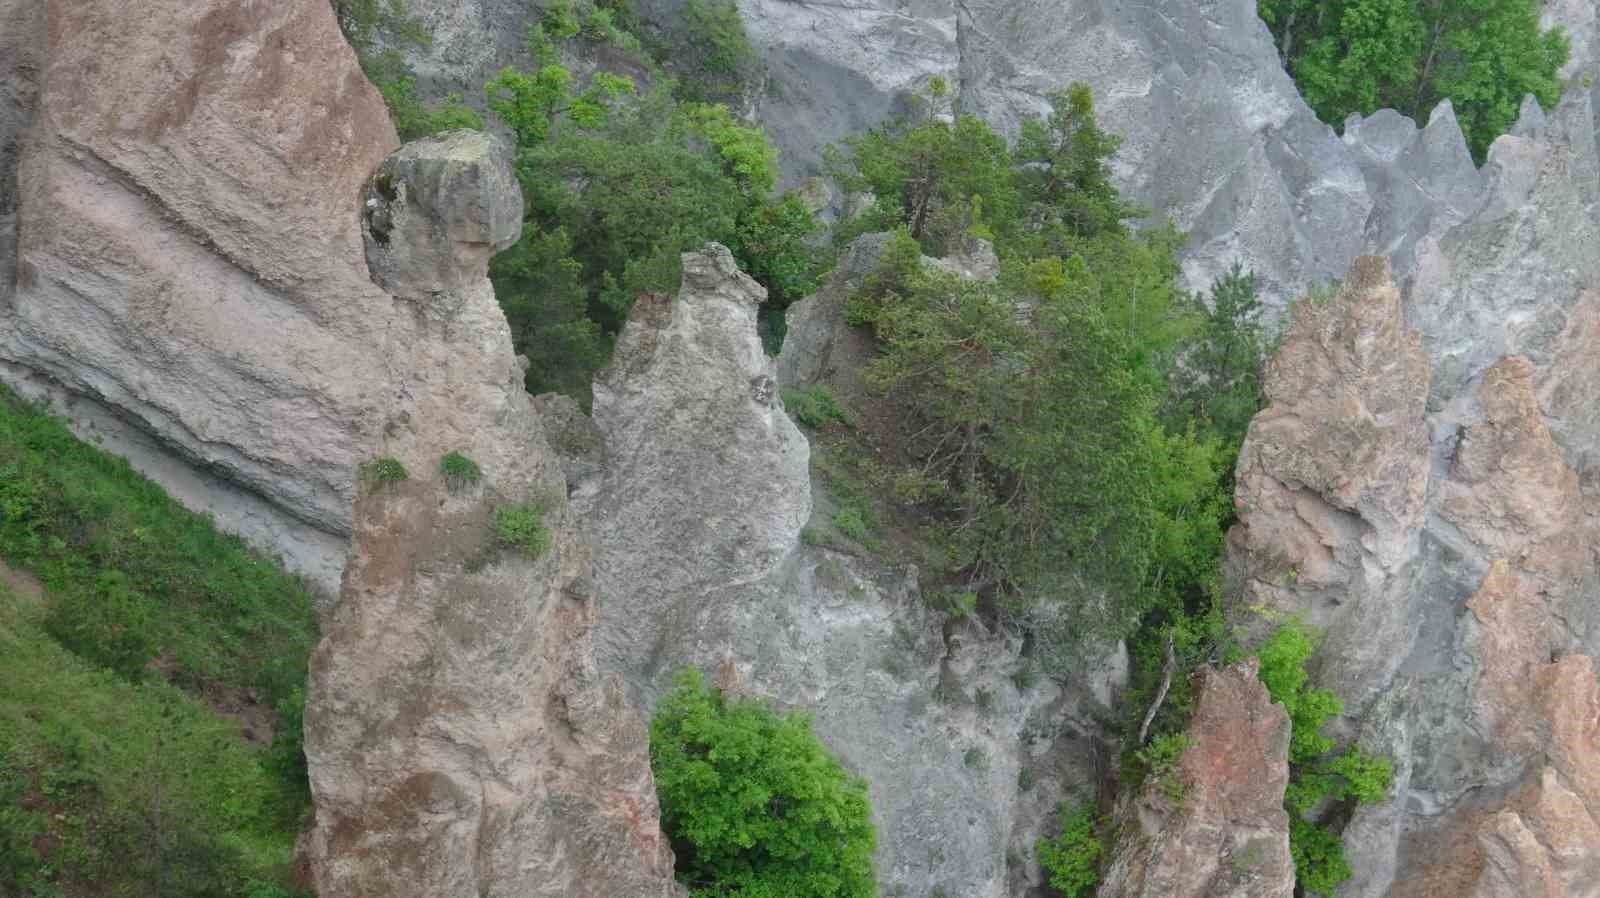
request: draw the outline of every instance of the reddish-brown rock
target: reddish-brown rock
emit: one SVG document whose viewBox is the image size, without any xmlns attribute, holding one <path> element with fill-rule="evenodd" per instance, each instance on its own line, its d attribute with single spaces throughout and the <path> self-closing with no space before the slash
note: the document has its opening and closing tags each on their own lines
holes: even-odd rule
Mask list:
<svg viewBox="0 0 1600 898">
<path fill-rule="evenodd" d="M 1294 868 L 1288 845 L 1288 816 L 1282 804 L 1288 777 L 1289 720 L 1282 706 L 1272 703 L 1266 688 L 1258 679 L 1255 659 L 1220 670 L 1205 668 L 1198 675 L 1196 707 L 1187 731 L 1190 741 L 1174 774 L 1181 800 L 1171 801 L 1158 783 L 1152 782 L 1122 802 L 1118 810 L 1119 838 L 1097 894 L 1099 898 L 1289 898 L 1294 892 Z"/>
</svg>

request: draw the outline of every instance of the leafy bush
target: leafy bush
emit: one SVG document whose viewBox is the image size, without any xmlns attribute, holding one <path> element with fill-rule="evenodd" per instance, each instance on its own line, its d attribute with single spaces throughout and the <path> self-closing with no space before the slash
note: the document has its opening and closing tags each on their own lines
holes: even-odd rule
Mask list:
<svg viewBox="0 0 1600 898">
<path fill-rule="evenodd" d="M 391 48 L 382 51 L 359 54 L 358 58 L 364 73 L 383 98 L 401 140 L 408 141 L 431 136 L 456 128 L 483 129 L 484 123 L 478 112 L 465 105 L 459 95 L 453 94 L 434 104 L 426 103 L 418 93 L 415 73 L 400 50 Z"/>
<path fill-rule="evenodd" d="M 1284 800 L 1290 816 L 1290 840 L 1299 886 L 1308 893 L 1327 896 L 1351 874 L 1339 836 L 1339 804 L 1365 804 L 1384 800 L 1392 781 L 1392 767 L 1387 760 L 1370 756 L 1355 746 L 1336 756 L 1329 756 L 1334 744 L 1319 731 L 1328 719 L 1343 712 L 1343 704 L 1333 693 L 1312 687 L 1306 665 L 1316 648 L 1313 631 L 1295 622 L 1281 627 L 1258 649 L 1259 675 L 1274 700 L 1286 707 L 1292 727 L 1289 755 L 1290 779 Z M 1320 814 L 1320 820 L 1307 819 L 1314 813 Z"/>
<path fill-rule="evenodd" d="M 1119 142 L 1096 125 L 1091 94 L 1082 84 L 1051 94 L 1051 115 L 1025 124 L 1014 148 L 974 116 L 940 117 L 948 98 L 936 81 L 924 115 L 878 129 L 831 153 L 830 167 L 844 189 L 871 191 L 877 203 L 846 230 L 899 227 L 879 269 L 846 306 L 850 322 L 871 327 L 881 348 L 863 378 L 896 405 L 908 435 L 904 500 L 915 501 L 937 520 L 934 532 L 964 589 L 982 595 L 982 606 L 1018 617 L 1040 637 L 1040 658 L 1058 672 L 1073 663 L 1085 641 L 1126 638 L 1151 609 L 1190 602 L 1213 582 L 1230 503 L 1224 489 L 1232 449 L 1211 432 L 1192 425 L 1194 401 L 1173 414 L 1167 378 L 1176 358 L 1201 355 L 1192 344 L 1207 338 L 1198 309 L 1176 284 L 1178 236 L 1165 228 L 1133 233 L 1122 223 L 1143 211 L 1121 199 L 1111 182 L 1108 160 Z M 980 283 L 920 267 L 921 255 L 941 253 L 980 231 L 993 237 L 1003 265 L 1000 283 Z"/>
<path fill-rule="evenodd" d="M 409 479 L 409 472 L 400 461 L 391 457 L 381 457 L 363 465 L 361 471 L 362 477 L 367 483 L 375 488 L 380 488 L 385 485 L 401 482 Z"/>
<path fill-rule="evenodd" d="M 1098 882 L 1100 858 L 1104 851 L 1104 844 L 1095 832 L 1097 820 L 1092 806 L 1085 804 L 1072 809 L 1063 802 L 1060 811 L 1062 830 L 1054 840 L 1042 839 L 1035 845 L 1039 860 L 1047 876 L 1049 885 L 1067 898 L 1078 898 L 1089 893 Z"/>
<path fill-rule="evenodd" d="M 1540 31 L 1538 2 L 1529 0 L 1259 0 L 1258 11 L 1271 30 L 1287 66 L 1308 102 L 1323 120 L 1338 127 L 1351 112 L 1366 115 L 1388 106 L 1420 121 L 1443 99 L 1450 98 L 1474 156 L 1481 162 L 1491 141 L 1515 123 L 1523 96 L 1532 93 L 1547 110 L 1559 100 L 1561 86 L 1555 74 L 1570 56 L 1570 42 L 1560 30 Z"/>
<path fill-rule="evenodd" d="M 833 516 L 832 522 L 842 535 L 857 542 L 864 542 L 868 540 L 870 533 L 867 521 L 860 509 L 853 507 L 849 507 L 838 510 Z"/>
<path fill-rule="evenodd" d="M 497 508 L 493 515 L 493 527 L 496 538 L 503 545 L 517 549 L 530 558 L 536 559 L 542 556 L 549 547 L 551 535 L 543 520 L 546 508 L 540 503 L 518 503 Z"/>
<path fill-rule="evenodd" d="M 676 18 L 650 42 L 652 54 L 676 79 L 679 95 L 686 101 L 737 103 L 760 74 L 761 67 L 734 0 L 687 0 Z"/>
<path fill-rule="evenodd" d="M 457 451 L 452 451 L 441 457 L 440 470 L 446 481 L 447 487 L 453 491 L 478 483 L 482 476 L 482 471 L 476 462 Z"/>
<path fill-rule="evenodd" d="M 731 701 L 693 670 L 679 676 L 675 689 L 660 700 L 650 726 L 651 760 L 662 808 L 662 822 L 677 855 L 679 877 L 698 898 L 771 898 L 803 895 L 812 898 L 867 898 L 875 894 L 872 856 L 876 842 L 864 781 L 848 774 L 816 738 L 806 715 L 780 716 L 758 701 Z"/>
<path fill-rule="evenodd" d="M 1185 793 L 1184 785 L 1177 775 L 1179 763 L 1193 740 L 1185 733 L 1169 733 L 1153 737 L 1147 745 L 1135 752 L 1135 757 L 1142 766 L 1148 777 L 1155 779 L 1164 797 L 1175 803 L 1181 802 Z"/>
</svg>

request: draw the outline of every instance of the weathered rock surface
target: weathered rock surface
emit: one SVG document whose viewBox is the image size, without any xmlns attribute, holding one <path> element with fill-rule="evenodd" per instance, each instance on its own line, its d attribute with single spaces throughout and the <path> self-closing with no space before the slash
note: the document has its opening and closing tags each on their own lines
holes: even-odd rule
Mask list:
<svg viewBox="0 0 1600 898">
<path fill-rule="evenodd" d="M 1358 254 L 1390 254 L 1400 277 L 1409 275 L 1414 244 L 1439 221 L 1451 225 L 1468 213 L 1481 185 L 1449 104 L 1432 111 L 1425 129 L 1390 111 L 1345 124 L 1343 139 L 1315 118 L 1281 68 L 1270 35 L 1256 17 L 1254 0 L 1128 4 L 1089 0 L 852 0 L 751 0 L 738 6 L 767 71 L 746 101 L 781 151 L 786 182 L 797 184 L 821 173 L 822 148 L 898 115 L 933 76 L 944 77 L 963 106 L 1010 132 L 1024 119 L 1045 112 L 1047 93 L 1077 79 L 1093 85 L 1102 122 L 1125 140 L 1113 166 L 1124 190 L 1190 234 L 1183 265 L 1191 287 L 1203 289 L 1238 260 L 1259 274 L 1270 307 L 1280 309 L 1306 286 L 1340 277 Z M 473 96 L 499 66 L 525 62 L 519 36 L 534 5 L 526 0 L 421 0 L 421 15 L 444 36 L 411 56 L 436 95 L 453 89 Z M 1586 0 L 1546 0 L 1544 24 L 1564 26 L 1573 38 L 1574 53 L 1562 76 L 1577 82 L 1594 71 L 1595 8 Z M 639 13 L 661 28 L 679 27 L 682 0 L 642 0 Z"/>
<path fill-rule="evenodd" d="M 217 516 L 220 523 L 274 549 L 325 584 L 336 583 L 350 526 L 355 467 L 378 437 L 384 376 L 382 342 L 371 337 L 391 315 L 391 300 L 366 278 L 356 206 L 360 185 L 397 141 L 379 97 L 364 80 L 325 3 L 250 4 L 156 0 L 131 15 L 127 3 L 9 1 L 0 13 L 8 45 L 4 64 L 21 74 L 6 81 L 0 163 L 5 163 L 0 218 L 17 211 L 15 279 L 6 265 L 0 339 L 5 379 L 25 392 L 67 397 L 60 408 L 84 434 L 109 424 L 111 440 L 145 446 L 142 468 Z"/>
<path fill-rule="evenodd" d="M 604 440 L 603 454 L 588 447 L 582 428 L 568 426 L 576 456 L 604 459 L 604 473 L 594 494 L 575 493 L 572 506 L 585 515 L 596 546 L 596 589 L 606 596 L 597 633 L 603 667 L 623 671 L 634 695 L 647 707 L 682 666 L 693 665 L 718 675 L 727 687 L 814 714 L 817 733 L 849 768 L 867 778 L 880 838 L 879 885 L 888 894 L 1002 896 L 1020 893 L 1039 881 L 1031 846 L 1049 827 L 1062 792 L 1094 788 L 1095 725 L 1086 719 L 1089 700 L 1045 682 L 1020 691 L 1011 678 L 1020 664 L 1021 639 L 947 621 L 923 605 L 914 573 L 801 540 L 807 520 L 832 513 L 825 490 L 812 488 L 807 445 L 778 400 L 775 364 L 762 353 L 755 320 L 762 289 L 736 270 L 726 249 L 713 245 L 685 256 L 683 289 L 678 298 L 644 297 L 633 309 L 612 363 L 595 385 L 594 424 Z M 825 295 L 842 298 L 844 282 L 872 268 L 842 263 Z M 849 258 L 869 259 L 873 238 L 861 238 Z M 1037 785 L 1023 793 L 1016 786 L 1024 766 Z M 1023 863 L 1007 865 L 1008 850 Z"/>
<path fill-rule="evenodd" d="M 318 895 L 338 896 L 667 896 L 677 894 L 670 850 L 660 832 L 643 722 L 628 706 L 619 680 L 598 674 L 590 647 L 597 606 L 588 547 L 567 506 L 564 477 L 526 396 L 507 325 L 486 276 L 489 246 L 517 239 L 522 201 L 504 151 L 483 135 L 454 132 L 407 146 L 384 162 L 373 179 L 366 250 L 381 259 L 388 277 L 411 272 L 426 289 L 399 300 L 386 337 L 390 352 L 380 454 L 400 461 L 412 474 L 402 482 L 365 483 L 356 505 L 353 549 L 339 601 L 325 618 L 323 639 L 312 659 L 306 714 L 306 750 L 317 811 L 306 845 Z M 518 502 L 537 504 L 549 534 L 548 546 L 535 555 L 497 541 L 493 514 Z M 460 451 L 481 465 L 483 480 L 451 488 L 439 471 L 440 457 Z M 432 189 L 441 183 L 478 185 L 473 191 Z"/>
<path fill-rule="evenodd" d="M 1396 762 L 1393 801 L 1361 809 L 1345 833 L 1354 876 L 1339 898 L 1595 894 L 1594 781 L 1600 774 L 1591 659 L 1600 651 L 1600 498 L 1595 463 L 1600 427 L 1595 411 L 1600 296 L 1594 292 L 1600 179 L 1592 98 L 1573 90 L 1549 116 L 1529 104 L 1515 130 L 1494 143 L 1475 198 L 1432 220 L 1415 240 L 1404 297 L 1383 307 L 1350 301 L 1353 286 L 1374 280 L 1359 262 L 1342 295 L 1298 322 L 1267 374 L 1272 406 L 1254 421 L 1239 466 L 1241 526 L 1230 536 L 1240 619 L 1250 622 L 1253 609 L 1300 615 L 1327 626 L 1328 637 L 1317 658 L 1317 678 L 1347 700 L 1346 734 Z M 1404 397 L 1405 427 L 1377 427 L 1369 410 L 1381 396 Z M 1337 355 L 1306 351 L 1309 327 L 1327 327 L 1352 336 Z M 1356 433 L 1372 464 L 1351 466 L 1350 455 L 1321 445 L 1337 433 Z M 1363 350 L 1383 346 L 1372 364 L 1355 365 Z M 1417 367 L 1419 339 L 1427 370 Z"/>
<path fill-rule="evenodd" d="M 1399 291 L 1393 286 L 1387 260 L 1366 256 L 1356 262 L 1338 295 L 1323 303 L 1303 302 L 1297 307 L 1295 321 L 1265 374 L 1268 407 L 1252 421 L 1237 467 L 1236 505 L 1241 519 L 1229 536 L 1236 556 L 1248 559 L 1248 569 L 1237 576 L 1246 602 L 1266 623 L 1290 612 L 1331 631 L 1340 651 L 1329 653 L 1322 680 L 1337 679 L 1344 694 L 1364 697 L 1388 681 L 1417 621 L 1403 569 L 1413 554 L 1422 519 L 1430 458 L 1424 419 L 1429 373 L 1420 335 L 1403 321 Z"/>
<path fill-rule="evenodd" d="M 396 297 L 449 304 L 460 291 L 477 286 L 493 255 L 514 245 L 521 233 L 521 204 L 505 202 L 505 197 L 521 193 L 511 168 L 515 156 L 510 146 L 479 131 L 461 130 L 441 135 L 439 140 L 412 143 L 386 158 L 369 185 L 364 198 L 362 221 L 368 265 L 374 282 Z"/>
<path fill-rule="evenodd" d="M 1116 813 L 1121 834 L 1096 894 L 1100 898 L 1287 898 L 1294 894 L 1295 876 L 1288 840 L 1288 816 L 1282 805 L 1288 777 L 1289 718 L 1281 705 L 1272 703 L 1265 686 L 1257 679 L 1257 662 L 1253 659 L 1222 670 L 1207 668 L 1200 670 L 1195 709 L 1186 733 L 1191 741 L 1172 776 L 1183 800 L 1171 802 L 1154 780 L 1122 801 Z"/>
</svg>

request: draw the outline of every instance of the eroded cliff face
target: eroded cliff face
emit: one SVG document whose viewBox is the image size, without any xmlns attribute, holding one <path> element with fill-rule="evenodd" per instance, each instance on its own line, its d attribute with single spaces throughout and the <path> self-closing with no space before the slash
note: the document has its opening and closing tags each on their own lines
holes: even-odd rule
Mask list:
<svg viewBox="0 0 1600 898">
<path fill-rule="evenodd" d="M 879 882 L 889 894 L 1002 896 L 1020 893 L 1039 880 L 1031 846 L 1054 822 L 1055 805 L 1066 790 L 1094 790 L 1096 726 L 1087 720 L 1091 688 L 1070 696 L 1048 682 L 1019 690 L 1011 677 L 1018 667 L 1022 640 L 946 619 L 923 604 L 914 571 L 802 540 L 803 527 L 825 521 L 834 508 L 825 489 L 812 484 L 807 441 L 787 416 L 777 393 L 777 365 L 762 352 L 755 321 L 765 291 L 738 270 L 727 250 L 715 244 L 684 257 L 684 285 L 677 298 L 645 296 L 634 307 L 610 365 L 596 381 L 593 422 L 554 396 L 538 399 L 548 419 L 564 422 L 551 439 L 567 457 L 573 510 L 584 516 L 595 547 L 595 588 L 603 595 L 597 632 L 601 667 L 622 673 L 635 700 L 647 708 L 685 665 L 707 670 L 729 689 L 815 715 L 815 730 L 848 768 L 868 779 L 879 840 Z M 813 315 L 823 340 L 853 285 L 872 270 L 885 241 L 862 237 L 822 292 L 798 305 L 790 320 Z M 1035 785 L 1017 788 L 1022 767 Z M 982 274 L 981 261 L 957 266 Z"/>
<path fill-rule="evenodd" d="M 676 894 L 670 850 L 661 834 L 643 722 L 626 703 L 619 680 L 598 674 L 590 648 L 597 600 L 588 544 L 567 508 L 565 479 L 525 392 L 507 326 L 486 276 L 489 256 L 518 239 L 522 204 L 506 146 L 478 132 L 454 132 L 408 145 L 386 159 L 366 189 L 363 222 L 372 273 L 397 299 L 386 340 L 391 347 L 385 426 L 377 454 L 400 461 L 412 474 L 402 482 L 365 481 L 356 506 L 352 551 L 339 600 L 324 620 L 324 637 L 312 659 L 306 714 L 306 749 L 317 813 L 306 847 L 319 896 L 667 896 Z M 538 507 L 548 544 L 532 552 L 497 537 L 494 514 L 521 505 Z M 464 453 L 482 469 L 481 481 L 451 483 L 439 463 L 449 452 Z"/>
<path fill-rule="evenodd" d="M 1323 306 L 1302 307 L 1266 377 L 1271 406 L 1253 421 L 1239 466 L 1240 525 L 1230 536 L 1239 621 L 1263 630 L 1270 619 L 1296 614 L 1327 627 L 1327 640 L 1316 657 L 1316 678 L 1347 700 L 1346 735 L 1397 763 L 1392 801 L 1360 810 L 1345 835 L 1355 877 L 1340 890 L 1341 897 L 1595 895 L 1595 782 L 1600 773 L 1593 658 L 1600 647 L 1600 514 L 1595 467 L 1596 307 L 1597 192 L 1600 188 L 1591 102 L 1574 90 L 1548 118 L 1530 104 L 1513 134 L 1496 141 L 1468 215 L 1451 225 L 1436 222 L 1416 243 L 1415 266 L 1403 297 L 1381 259 L 1359 260 L 1340 294 Z"/>
<path fill-rule="evenodd" d="M 380 99 L 363 78 L 325 3 L 152 2 L 132 13 L 126 3 L 10 0 L 3 5 L 6 81 L 1 149 L 0 258 L 14 238 L 15 267 L 6 264 L 0 326 L 0 376 L 25 394 L 50 396 L 83 434 L 103 441 L 182 498 L 331 587 L 336 584 L 351 523 L 355 466 L 376 440 L 382 421 L 385 346 L 371 332 L 390 315 L 390 299 L 365 277 L 355 203 L 361 184 L 397 141 Z"/>
<path fill-rule="evenodd" d="M 317 819 L 304 844 L 308 875 L 321 896 L 676 896 L 671 853 L 660 834 L 643 721 L 626 703 L 620 683 L 595 671 L 590 635 L 596 614 L 588 545 L 566 509 L 564 476 L 525 394 L 507 326 L 485 275 L 489 256 L 518 239 L 523 207 L 506 146 L 468 131 L 400 149 L 381 100 L 361 75 L 325 0 L 267 3 L 163 1 L 147 2 L 0 2 L 0 226 L 5 228 L 0 356 L 6 380 L 27 394 L 51 396 L 81 432 L 128 456 L 185 501 L 271 548 L 325 584 L 338 583 L 350 547 L 342 594 L 323 609 L 324 637 L 311 663 L 305 738 Z M 540 506 L 548 545 L 524 554 L 495 540 L 494 511 L 521 502 Z M 478 483 L 446 485 L 439 462 L 451 450 L 471 456 L 484 472 Z M 412 472 L 398 483 L 358 478 L 358 467 L 384 455 Z"/>
</svg>

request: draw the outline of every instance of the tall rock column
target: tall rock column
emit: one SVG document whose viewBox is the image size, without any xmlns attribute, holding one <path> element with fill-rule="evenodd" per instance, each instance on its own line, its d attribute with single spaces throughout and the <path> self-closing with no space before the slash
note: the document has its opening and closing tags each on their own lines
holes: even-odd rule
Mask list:
<svg viewBox="0 0 1600 898">
<path fill-rule="evenodd" d="M 1283 707 L 1272 702 L 1265 686 L 1257 679 L 1258 665 L 1254 659 L 1220 670 L 1207 668 L 1197 673 L 1197 703 L 1187 731 L 1189 742 L 1165 789 L 1153 781 L 1123 800 L 1117 815 L 1120 836 L 1097 895 L 1101 898 L 1291 898 L 1296 880 L 1288 840 L 1289 819 L 1282 802 L 1288 779 L 1289 718 Z M 1182 789 L 1182 799 L 1168 798 L 1174 787 Z"/>
<path fill-rule="evenodd" d="M 381 447 L 388 473 L 364 477 L 354 516 L 353 544 L 339 600 L 324 622 L 324 638 L 312 659 L 305 740 L 317 813 L 306 847 L 321 898 L 504 898 L 673 895 L 672 855 L 661 834 L 642 721 L 625 705 L 618 680 L 597 675 L 589 646 L 596 608 L 587 545 L 569 519 L 563 475 L 524 392 L 507 325 L 486 276 L 488 258 L 520 234 L 521 199 L 505 147 L 479 132 L 455 132 L 406 146 L 385 161 L 369 183 L 362 212 L 367 254 L 375 280 L 396 298 L 397 311 L 372 337 L 388 349 L 387 407 Z M 502 513 L 531 514 L 543 536 L 508 541 Z M 467 456 L 481 469 L 481 478 L 445 477 L 440 459 L 452 451 Z"/>
<path fill-rule="evenodd" d="M 1422 523 L 1429 464 L 1425 411 L 1430 371 L 1421 336 L 1404 322 L 1400 294 L 1391 281 L 1389 262 L 1378 256 L 1358 259 L 1338 295 L 1324 302 L 1303 301 L 1264 380 L 1269 406 L 1252 420 L 1237 466 L 1239 523 L 1229 534 L 1234 580 L 1246 606 L 1256 611 L 1248 620 L 1263 629 L 1284 615 L 1298 615 L 1329 631 L 1324 679 L 1352 698 L 1368 696 L 1388 681 L 1417 627 L 1416 601 L 1402 575 Z"/>
</svg>

